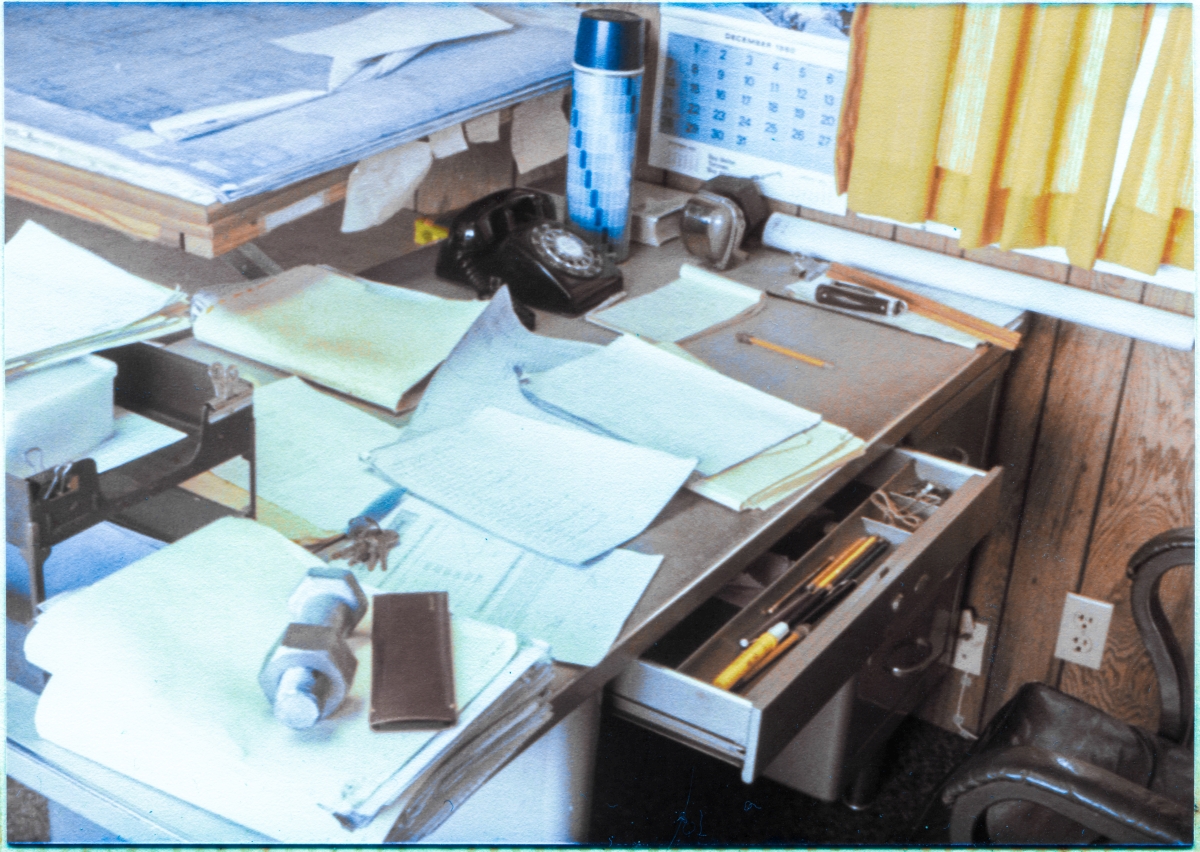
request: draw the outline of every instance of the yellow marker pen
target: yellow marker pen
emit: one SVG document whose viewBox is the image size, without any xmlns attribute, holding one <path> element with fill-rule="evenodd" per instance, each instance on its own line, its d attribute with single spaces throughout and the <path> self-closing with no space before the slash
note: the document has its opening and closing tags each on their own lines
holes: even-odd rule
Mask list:
<svg viewBox="0 0 1200 852">
<path fill-rule="evenodd" d="M 762 634 L 713 680 L 713 684 L 719 688 L 728 690 L 736 683 L 757 663 L 779 644 L 789 631 L 788 625 L 780 621 Z"/>
</svg>

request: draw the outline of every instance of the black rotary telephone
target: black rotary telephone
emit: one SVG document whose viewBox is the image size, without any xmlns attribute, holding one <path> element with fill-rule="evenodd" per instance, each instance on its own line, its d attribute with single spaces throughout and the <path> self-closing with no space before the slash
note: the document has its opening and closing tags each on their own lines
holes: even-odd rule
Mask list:
<svg viewBox="0 0 1200 852">
<path fill-rule="evenodd" d="M 448 239 L 441 246 L 435 270 L 440 277 L 471 286 L 481 298 L 489 298 L 502 286 L 508 285 L 515 302 L 571 317 L 588 310 L 623 288 L 622 274 L 609 258 L 556 221 L 553 200 L 545 193 L 536 190 L 519 188 L 499 191 L 469 204 L 454 218 Z"/>
</svg>

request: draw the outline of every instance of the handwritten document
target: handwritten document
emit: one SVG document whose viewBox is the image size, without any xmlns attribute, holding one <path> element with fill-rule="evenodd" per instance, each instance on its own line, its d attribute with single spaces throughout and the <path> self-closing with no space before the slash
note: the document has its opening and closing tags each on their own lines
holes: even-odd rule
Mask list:
<svg viewBox="0 0 1200 852">
<path fill-rule="evenodd" d="M 710 369 L 703 368 L 627 334 L 599 351 L 531 377 L 528 386 L 533 396 L 617 437 L 681 457 L 699 457 L 698 471 L 705 476 L 715 474 L 819 423 L 820 416 Z"/>
<path fill-rule="evenodd" d="M 389 569 L 385 572 L 356 568 L 361 581 L 389 592 L 448 591 L 451 610 L 548 643 L 556 660 L 581 665 L 596 665 L 605 655 L 660 564 L 662 557 L 618 548 L 587 566 L 570 565 L 546 558 L 492 536 L 410 495 L 380 524 L 399 533 L 399 542 L 389 555 Z"/>
<path fill-rule="evenodd" d="M 678 279 L 646 294 L 620 302 L 586 316 L 589 321 L 611 330 L 635 335 L 651 342 L 670 343 L 678 342 L 745 315 L 761 305 L 765 297 L 764 292 L 691 265 L 683 264 Z"/>
<path fill-rule="evenodd" d="M 484 408 L 460 423 L 374 450 L 370 458 L 376 469 L 395 483 L 451 513 L 509 541 L 553 559 L 574 563 L 587 562 L 636 536 L 650 524 L 693 471 L 695 458 L 685 459 L 566 426 L 539 421 L 494 408 Z"/>
</svg>

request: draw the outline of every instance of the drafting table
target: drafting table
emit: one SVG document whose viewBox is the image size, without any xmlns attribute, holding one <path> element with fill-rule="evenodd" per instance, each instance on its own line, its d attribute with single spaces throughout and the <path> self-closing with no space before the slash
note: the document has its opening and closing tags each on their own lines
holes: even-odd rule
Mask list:
<svg viewBox="0 0 1200 852">
<path fill-rule="evenodd" d="M 945 612 L 958 609 L 965 557 L 993 524 L 999 498 L 999 470 L 987 471 L 918 454 L 918 464 L 956 489 L 944 514 L 922 526 L 920 547 L 906 547 L 890 578 L 867 593 L 852 596 L 812 634 L 812 653 L 785 657 L 765 681 L 743 697 L 725 693 L 652 659 L 656 644 L 764 552 L 858 478 L 881 481 L 910 456 L 892 452 L 899 445 L 931 448 L 954 443 L 978 467 L 986 456 L 988 432 L 1009 354 L 992 346 L 968 350 L 803 305 L 768 299 L 775 334 L 789 333 L 796 346 L 828 354 L 836 368 L 821 371 L 787 359 L 771 363 L 732 342 L 732 330 L 708 335 L 684 346 L 733 375 L 817 411 L 866 440 L 868 450 L 810 490 L 787 498 L 769 510 L 735 513 L 684 489 L 632 546 L 665 556 L 662 565 L 607 656 L 592 669 L 559 665 L 553 696 L 555 722 L 593 701 L 613 680 L 609 700 L 614 710 L 738 766 L 747 780 L 763 773 L 806 724 L 851 698 L 854 671 L 882 661 L 909 709 L 923 694 L 922 672 L 945 658 Z M 39 740 L 30 723 L 34 695 L 9 687 L 9 772 L 17 778 L 139 842 L 186 836 L 213 843 L 260 842 L 238 827 L 182 803 L 152 791 Z M 637 246 L 623 269 L 631 295 L 671 282 L 687 257 L 677 240 L 660 249 Z M 434 250 L 424 249 L 378 267 L 364 276 L 461 299 L 468 291 L 433 277 Z M 793 279 L 790 256 L 763 250 L 728 275 L 759 288 Z M 892 625 L 938 609 L 942 646 L 923 639 L 881 650 Z M 539 314 L 539 333 L 605 343 L 615 335 L 581 320 Z M 199 353 L 204 347 L 186 340 L 176 350 Z"/>
<path fill-rule="evenodd" d="M 6 192 L 12 196 L 205 257 L 216 257 L 297 218 L 344 199 L 349 172 L 357 161 L 470 119 L 564 87 L 569 82 L 577 11 L 564 4 L 494 7 L 491 12 L 515 26 L 507 31 L 435 45 L 388 75 L 338 88 L 331 94 L 215 132 L 177 141 L 162 140 L 149 130 L 150 105 L 183 111 L 191 77 L 211 89 L 229 88 L 231 102 L 254 96 L 243 82 L 284 76 L 272 63 L 318 59 L 271 45 L 269 38 L 335 24 L 380 8 L 374 4 L 287 4 L 95 5 L 81 10 L 54 3 L 38 9 L 6 7 Z M 163 79 L 109 72 L 113 56 L 138 50 Z M 78 14 L 82 41 L 64 40 L 52 29 L 68 30 Z M 181 32 L 154 29 L 161 17 Z M 88 73 L 71 74 L 77 63 Z"/>
</svg>

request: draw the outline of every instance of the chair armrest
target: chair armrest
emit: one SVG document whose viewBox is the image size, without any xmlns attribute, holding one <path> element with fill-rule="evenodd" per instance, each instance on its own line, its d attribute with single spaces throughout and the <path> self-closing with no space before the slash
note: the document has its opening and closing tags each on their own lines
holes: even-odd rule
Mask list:
<svg viewBox="0 0 1200 852">
<path fill-rule="evenodd" d="M 1168 571 L 1178 568 L 1193 570 L 1195 554 L 1195 536 L 1192 528 L 1178 528 L 1158 535 L 1146 542 L 1130 559 L 1127 574 L 1132 580 L 1131 595 L 1132 614 L 1157 675 L 1162 707 L 1158 735 L 1177 743 L 1190 739 L 1193 715 L 1193 698 L 1191 676 L 1179 643 L 1161 605 L 1159 591 L 1161 579 Z"/>
<path fill-rule="evenodd" d="M 941 791 L 942 801 L 951 806 L 950 837 L 951 844 L 974 844 L 974 829 L 979 817 L 991 806 L 1005 800 L 1022 800 L 1037 803 L 1092 829 L 1118 844 L 1190 844 L 1192 835 L 1192 807 L 1174 801 L 1098 767 L 1033 746 L 1016 746 L 984 754 L 962 767 Z"/>
</svg>

